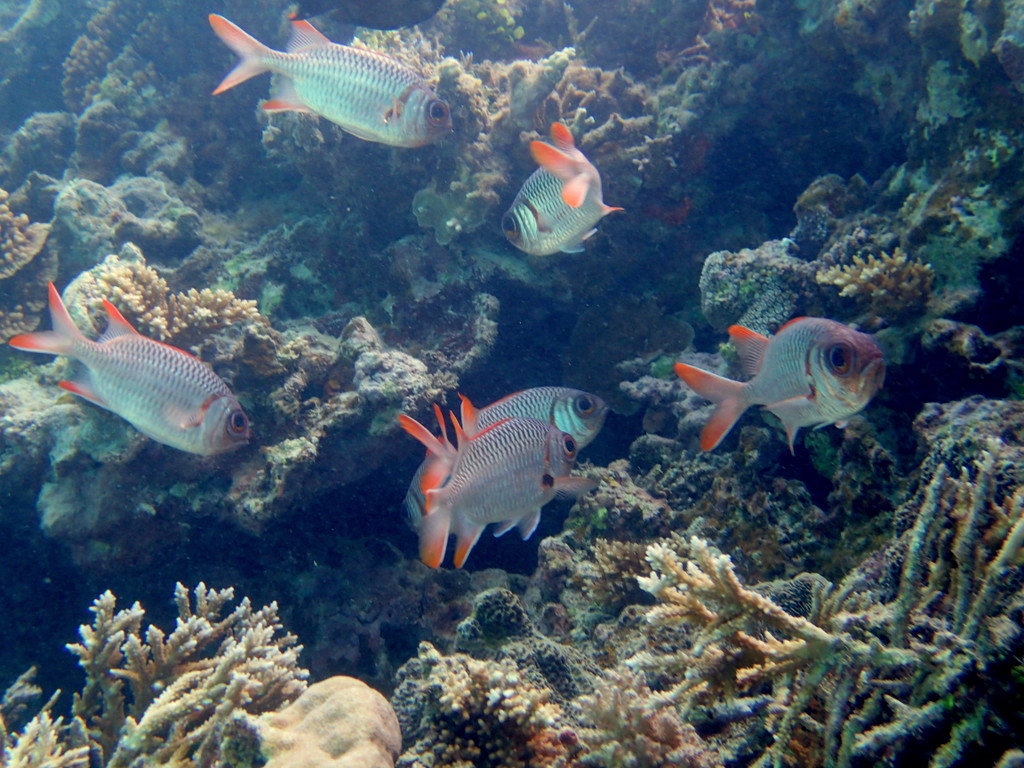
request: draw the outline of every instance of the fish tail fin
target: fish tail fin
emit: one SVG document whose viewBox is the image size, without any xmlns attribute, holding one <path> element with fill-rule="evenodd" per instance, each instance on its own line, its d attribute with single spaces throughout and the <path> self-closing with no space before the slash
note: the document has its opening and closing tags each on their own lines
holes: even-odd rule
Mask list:
<svg viewBox="0 0 1024 768">
<path fill-rule="evenodd" d="M 444 458 L 450 458 L 453 453 L 451 445 L 447 441 L 443 443 L 416 420 L 404 414 L 400 414 L 398 418 L 399 424 L 404 430 L 423 444 L 431 454 Z"/>
<path fill-rule="evenodd" d="M 210 14 L 208 18 L 213 30 L 221 40 L 239 56 L 240 61 L 221 82 L 213 92 L 214 96 L 258 75 L 270 70 L 264 62 L 264 57 L 272 50 L 224 17 L 217 14 Z"/>
<path fill-rule="evenodd" d="M 419 528 L 419 546 L 420 558 L 423 563 L 432 568 L 437 568 L 443 562 L 447 547 L 451 523 L 451 515 L 449 507 L 443 503 L 439 503 L 431 497 L 436 496 L 437 491 L 427 491 L 427 508 L 432 510 L 420 519 Z"/>
<path fill-rule="evenodd" d="M 53 330 L 18 335 L 8 341 L 9 345 L 25 351 L 53 354 L 71 354 L 76 343 L 85 339 L 74 324 L 53 283 L 49 283 L 49 307 Z"/>
<path fill-rule="evenodd" d="M 563 182 L 562 193 L 562 199 L 569 206 L 575 208 L 580 206 L 585 199 L 590 187 L 591 180 L 579 160 L 568 154 L 562 149 L 541 141 L 531 141 L 530 146 L 531 156 L 542 168 Z"/>
<path fill-rule="evenodd" d="M 678 363 L 674 366 L 676 373 L 692 389 L 700 395 L 716 403 L 717 406 L 702 431 L 700 439 L 701 450 L 712 451 L 728 433 L 749 405 L 743 400 L 744 384 L 728 379 L 689 365 Z"/>
</svg>

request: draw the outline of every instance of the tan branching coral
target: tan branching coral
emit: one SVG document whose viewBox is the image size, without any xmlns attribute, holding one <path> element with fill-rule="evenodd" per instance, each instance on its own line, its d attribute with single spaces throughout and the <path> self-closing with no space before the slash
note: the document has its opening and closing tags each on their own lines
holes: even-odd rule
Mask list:
<svg viewBox="0 0 1024 768">
<path fill-rule="evenodd" d="M 56 275 L 56 260 L 53 256 L 41 255 L 50 229 L 50 224 L 32 222 L 23 214 L 15 214 L 8 205 L 9 194 L 0 188 L 0 337 L 5 338 L 15 334 L 34 330 L 38 323 L 38 313 L 46 304 L 46 283 Z"/>
<path fill-rule="evenodd" d="M 64 298 L 72 314 L 84 330 L 90 325 L 95 335 L 105 326 L 104 298 L 114 304 L 142 334 L 161 341 L 168 341 L 181 345 L 196 341 L 205 334 L 231 325 L 269 322 L 258 312 L 256 301 L 238 299 L 230 291 L 206 288 L 171 294 L 167 281 L 153 268 L 147 265 L 140 250 L 128 243 L 118 255 L 111 254 L 102 263 L 77 277 L 67 288 Z"/>
<path fill-rule="evenodd" d="M 146 614 L 138 603 L 117 611 L 116 598 L 109 590 L 93 602 L 94 622 L 80 628 L 81 643 L 67 645 L 86 673 L 86 684 L 74 697 L 70 719 L 51 716 L 52 700 L 19 732 L 8 737 L 0 727 L 0 763 L 9 768 L 82 768 L 87 765 L 120 768 L 142 765 L 217 765 L 229 727 L 245 716 L 276 711 L 305 691 L 308 672 L 297 664 L 301 647 L 293 635 L 282 631 L 275 602 L 255 611 L 246 597 L 225 616 L 226 605 L 234 598 L 233 588 L 214 590 L 201 583 L 191 593 L 179 583 L 174 591 L 179 615 L 174 630 L 168 634 L 155 626 L 141 627 Z"/>
<path fill-rule="evenodd" d="M 179 614 L 175 630 L 169 634 L 152 625 L 142 632 L 143 609 L 138 603 L 117 612 L 115 596 L 108 590 L 93 603 L 94 623 L 80 628 L 82 642 L 68 646 L 86 672 L 87 682 L 82 692 L 74 697 L 72 713 L 86 724 L 90 741 L 107 757 L 107 768 L 133 765 L 140 758 L 155 764 L 193 759 L 205 764 L 219 749 L 222 727 L 237 712 L 272 712 L 304 691 L 308 673 L 297 664 L 300 647 L 291 633 L 282 633 L 275 602 L 255 611 L 246 597 L 226 616 L 222 612 L 234 595 L 233 589 L 213 590 L 200 583 L 194 590 L 194 601 L 185 587 L 178 583 L 174 592 Z"/>
<path fill-rule="evenodd" d="M 855 255 L 850 264 L 834 265 L 817 273 L 815 279 L 820 284 L 839 287 L 839 296 L 856 299 L 865 305 L 872 314 L 891 319 L 920 309 L 928 299 L 934 280 L 934 271 L 930 265 L 910 257 L 898 246 L 892 253 L 870 254 L 866 256 Z"/>
<path fill-rule="evenodd" d="M 999 695 L 963 699 L 957 694 L 979 675 L 997 679 L 996 668 L 1011 662 L 1021 645 L 1020 615 L 1024 610 L 1021 555 L 1024 544 L 1024 488 L 1013 470 L 1019 451 L 994 443 L 954 474 L 944 460 L 928 467 L 929 479 L 897 515 L 913 523 L 889 549 L 869 559 L 836 587 L 815 579 L 806 617 L 794 616 L 759 591 L 742 585 L 729 558 L 699 539 L 673 540 L 650 546 L 647 556 L 655 571 L 641 583 L 661 601 L 647 616 L 659 632 L 676 632 L 676 649 L 668 653 L 642 652 L 629 664 L 674 682 L 665 695 L 687 716 L 707 715 L 771 737 L 772 742 L 753 766 L 873 764 L 924 738 L 940 746 L 929 751 L 931 768 L 955 765 L 986 728 L 1001 722 Z M 961 443 L 956 452 L 972 449 Z"/>
</svg>

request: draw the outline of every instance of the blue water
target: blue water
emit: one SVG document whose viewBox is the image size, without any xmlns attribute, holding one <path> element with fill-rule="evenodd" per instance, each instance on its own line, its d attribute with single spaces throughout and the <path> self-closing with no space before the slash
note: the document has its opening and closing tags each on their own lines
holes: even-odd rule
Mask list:
<svg viewBox="0 0 1024 768">
<path fill-rule="evenodd" d="M 951 403 L 975 396 L 1011 405 L 1024 393 L 1022 274 L 1024 26 L 1016 3 L 1000 2 L 948 12 L 926 0 L 827 4 L 729 0 L 585 0 L 568 5 L 540 0 L 451 0 L 432 21 L 393 33 L 359 30 L 360 44 L 386 53 L 421 74 L 451 110 L 453 131 L 432 144 L 407 149 L 362 140 L 315 114 L 264 113 L 272 79 L 265 73 L 213 97 L 236 57 L 212 32 L 206 14 L 221 14 L 273 49 L 285 49 L 288 10 L 274 0 L 121 3 L 0 0 L 0 188 L 9 194 L 0 242 L 15 228 L 48 223 L 45 242 L 28 261 L 0 269 L 0 335 L 46 330 L 45 283 L 85 285 L 75 323 L 109 297 L 142 332 L 198 355 L 227 382 L 253 421 L 252 440 L 238 452 L 203 459 L 142 438 L 119 417 L 61 392 L 55 382 L 72 375 L 46 358 L 0 348 L 0 563 L 7 619 L 0 624 L 0 687 L 34 664 L 43 690 L 78 690 L 81 675 L 63 645 L 74 641 L 91 600 L 109 587 L 124 606 L 139 599 L 157 625 L 173 622 L 172 584 L 230 586 L 259 605 L 276 599 L 315 679 L 349 673 L 389 693 L 420 639 L 451 650 L 454 624 L 486 585 L 540 590 L 530 610 L 551 615 L 572 575 L 546 571 L 538 542 L 567 530 L 585 560 L 597 537 L 650 542 L 699 518 L 748 584 L 816 571 L 836 583 L 907 529 L 899 513 L 943 460 L 956 478 L 976 453 L 931 455 L 939 440 L 919 418 L 927 403 Z M 533 538 L 483 536 L 463 572 L 425 571 L 401 504 L 423 449 L 396 426 L 402 409 L 430 425 L 434 398 L 455 409 L 461 391 L 480 407 L 521 388 L 568 385 L 597 394 L 612 406 L 603 432 L 579 457 L 599 469 L 629 459 L 632 479 L 674 509 L 672 522 L 597 523 L 565 499 L 550 503 Z M 677 359 L 742 380 L 726 327 L 741 322 L 766 335 L 801 315 L 823 316 L 873 334 L 886 355 L 886 382 L 846 430 L 801 431 L 791 456 L 778 422 L 751 409 L 715 452 L 702 457 L 696 441 L 710 410 L 671 371 Z M 552 121 L 564 122 L 601 178 L 604 203 L 624 209 L 599 220 L 580 253 L 528 257 L 505 239 L 500 221 L 535 165 L 528 142 L 547 139 Z M 177 332 L 160 337 L 142 307 L 172 314 L 166 296 L 216 288 L 256 302 L 265 322 L 182 311 Z M 1004 429 L 973 415 L 954 418 L 1003 451 L 996 504 L 1020 488 L 1021 423 L 1006 415 Z M 129 262 L 137 252 L 167 283 L 135 304 L 94 276 L 108 254 Z M 825 273 L 899 252 L 912 266 L 863 278 L 845 297 Z M 1017 739 L 1004 711 L 961 759 L 994 761 Z M 979 675 L 1010 679 L 1006 700 L 1019 696 L 1019 639 Z M 331 13 L 311 20 L 329 39 L 348 43 L 352 29 Z M 732 252 L 723 271 L 700 280 L 705 260 L 719 250 Z M 380 347 L 359 347 L 359 316 L 375 329 Z M 917 744 L 923 754 L 945 742 L 929 732 Z M 927 765 L 897 749 L 891 765 Z M 1018 567 L 1002 575 L 1019 601 Z M 660 482 L 668 461 L 685 477 Z M 577 639 L 595 628 L 574 615 Z"/>
</svg>

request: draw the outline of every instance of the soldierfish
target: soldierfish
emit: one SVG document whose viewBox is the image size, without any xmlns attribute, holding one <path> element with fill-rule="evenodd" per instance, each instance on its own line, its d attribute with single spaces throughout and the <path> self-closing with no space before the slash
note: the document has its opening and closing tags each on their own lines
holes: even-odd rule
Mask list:
<svg viewBox="0 0 1024 768">
<path fill-rule="evenodd" d="M 762 405 L 781 420 L 785 428 L 791 453 L 798 430 L 806 425 L 818 428 L 830 424 L 844 426 L 848 418 L 863 409 L 884 383 L 885 368 L 882 352 L 871 336 L 834 321 L 822 318 L 802 317 L 787 322 L 771 339 L 741 326 L 730 326 L 728 333 L 739 354 L 744 371 L 754 377 L 743 384 L 682 363 L 675 364 L 676 373 L 698 394 L 718 404 L 701 434 L 700 445 L 703 450 L 710 451 L 718 445 L 746 409 L 753 405 Z"/>
<path fill-rule="evenodd" d="M 464 433 L 470 437 L 503 419 L 513 417 L 530 417 L 546 421 L 574 437 L 579 450 L 589 444 L 602 428 L 607 412 L 607 404 L 599 397 L 573 388 L 549 386 L 521 390 L 500 399 L 481 409 L 476 409 L 467 397 L 461 395 L 461 426 Z M 421 489 L 424 472 L 447 473 L 451 468 L 442 466 L 446 458 L 429 453 L 412 479 L 406 495 L 405 507 L 410 525 L 417 530 L 425 511 L 425 498 Z M 443 418 L 438 416 L 439 422 L 443 424 Z"/>
<path fill-rule="evenodd" d="M 540 166 L 526 181 L 502 219 L 502 229 L 507 239 L 518 248 L 529 254 L 541 256 L 561 251 L 570 253 L 583 251 L 582 243 L 596 232 L 595 226 L 602 217 L 621 208 L 608 206 L 603 202 L 600 173 L 575 145 L 572 135 L 564 125 L 555 122 L 550 128 L 554 145 L 539 141 L 530 142 L 531 155 Z"/>
<path fill-rule="evenodd" d="M 8 341 L 11 346 L 27 351 L 71 356 L 85 365 L 87 372 L 76 381 L 60 381 L 58 386 L 119 415 L 141 432 L 156 441 L 191 453 L 210 455 L 231 451 L 247 443 L 250 435 L 249 420 L 227 385 L 205 364 L 187 352 L 140 335 L 111 303 L 103 301 L 108 317 L 108 328 L 96 341 L 87 340 L 74 324 L 52 282 L 49 286 L 49 306 L 54 330 L 18 335 Z"/>
<path fill-rule="evenodd" d="M 242 59 L 213 92 L 218 94 L 264 72 L 274 72 L 280 76 L 273 98 L 262 105 L 266 111 L 297 111 L 317 114 L 339 125 L 346 131 L 360 138 L 393 146 L 416 147 L 431 143 L 452 131 L 450 109 L 418 73 L 382 53 L 333 43 L 306 21 L 293 21 L 291 37 L 284 52 L 271 49 L 222 16 L 211 14 L 209 20 L 214 32 Z"/>
<path fill-rule="evenodd" d="M 401 426 L 442 460 L 437 466 L 446 468 L 444 473 L 423 473 L 421 488 L 425 497 L 425 514 L 419 526 L 421 560 L 430 567 L 438 567 L 444 559 L 450 531 L 458 536 L 454 564 L 460 569 L 485 527 L 497 522 L 496 537 L 516 526 L 525 540 L 533 533 L 539 521 L 542 507 L 557 495 L 582 495 L 597 486 L 593 480 L 570 476 L 578 447 L 574 438 L 545 421 L 520 417 L 503 419 L 471 437 L 466 436 L 453 413 L 451 418 L 456 434 L 456 446 L 436 437 L 417 421 L 403 414 L 399 418 Z"/>
</svg>

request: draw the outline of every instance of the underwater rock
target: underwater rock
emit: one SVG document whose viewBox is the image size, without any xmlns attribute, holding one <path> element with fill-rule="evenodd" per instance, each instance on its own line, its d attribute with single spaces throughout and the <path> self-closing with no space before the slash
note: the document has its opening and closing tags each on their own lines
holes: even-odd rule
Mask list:
<svg viewBox="0 0 1024 768">
<path fill-rule="evenodd" d="M 75 123 L 73 115 L 63 112 L 36 113 L 28 118 L 8 140 L 0 156 L 0 182 L 11 190 L 23 183 L 31 172 L 57 177 L 61 176 L 68 163 L 74 140 Z"/>
<path fill-rule="evenodd" d="M 130 241 L 139 246 L 150 260 L 173 263 L 184 259 L 200 242 L 198 213 L 172 194 L 165 182 L 156 178 L 126 177 L 107 187 L 85 179 L 76 179 L 67 184 L 56 199 L 52 234 L 53 246 L 60 255 L 62 268 L 72 273 L 91 268 L 106 254 L 117 252 L 123 244 Z"/>
</svg>

